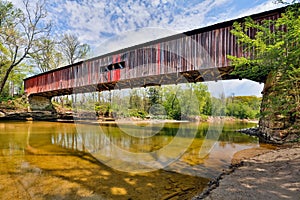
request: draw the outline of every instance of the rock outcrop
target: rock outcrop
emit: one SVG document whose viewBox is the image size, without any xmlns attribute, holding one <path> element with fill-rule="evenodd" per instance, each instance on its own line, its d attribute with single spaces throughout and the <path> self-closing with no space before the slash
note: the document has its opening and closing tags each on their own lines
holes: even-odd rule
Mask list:
<svg viewBox="0 0 300 200">
<path fill-rule="evenodd" d="M 300 136 L 300 109 L 299 100 L 300 88 L 296 87 L 295 83 L 288 80 L 279 74 L 275 75 L 269 75 L 265 84 L 263 92 L 263 97 L 261 107 L 261 117 L 259 123 L 259 133 L 261 137 L 265 138 L 266 141 L 271 141 L 277 143 L 282 143 L 288 141 L 295 141 L 299 140 Z"/>
<path fill-rule="evenodd" d="M 8 112 L 1 116 L 0 114 L 0 120 L 19 120 L 23 121 L 25 120 L 30 121 L 34 120 L 39 121 L 52 121 L 57 120 L 58 116 L 57 116 L 56 112 L 46 111 L 34 111 L 30 112 Z"/>
</svg>

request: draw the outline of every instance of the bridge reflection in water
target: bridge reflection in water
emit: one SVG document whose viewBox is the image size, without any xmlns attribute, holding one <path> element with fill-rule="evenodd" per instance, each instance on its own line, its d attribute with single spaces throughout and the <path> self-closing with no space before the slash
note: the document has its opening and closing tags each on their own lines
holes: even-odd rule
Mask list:
<svg viewBox="0 0 300 200">
<path fill-rule="evenodd" d="M 154 159 L 160 160 L 161 156 L 157 151 L 170 144 L 174 138 L 178 136 L 179 129 L 183 130 L 179 137 L 181 142 L 174 145 L 162 155 L 166 157 L 180 151 L 184 150 L 183 154 L 174 159 L 168 164 L 161 162 L 155 162 L 151 167 L 155 169 L 165 168 L 165 170 L 173 171 L 189 175 L 203 177 L 212 178 L 222 169 L 230 164 L 233 154 L 237 151 L 257 145 L 257 140 L 253 138 L 235 133 L 232 129 L 243 127 L 246 125 L 226 124 L 220 137 L 221 141 L 217 141 L 215 146 L 210 153 L 203 158 L 200 154 L 202 144 L 209 127 L 214 126 L 205 122 L 198 126 L 190 123 L 167 123 L 162 126 L 159 124 L 155 124 L 139 123 L 143 128 L 130 124 L 123 124 L 120 126 L 114 123 L 110 123 L 99 126 L 96 125 L 76 124 L 77 132 L 60 132 L 51 136 L 51 142 L 64 148 L 77 151 L 90 153 L 96 159 L 114 168 L 117 165 L 116 169 L 120 169 L 123 171 L 133 172 L 135 168 L 134 164 L 137 159 L 140 165 L 148 170 L 149 160 Z M 120 150 L 136 154 L 135 160 L 129 155 L 115 150 L 115 147 L 119 148 Z M 143 153 L 151 153 L 149 157 L 138 159 L 138 154 Z M 192 143 L 186 148 L 186 144 L 192 139 Z"/>
<path fill-rule="evenodd" d="M 79 125 L 51 122 L 0 122 L 0 196 L 4 199 L 82 199 L 86 198 L 103 199 L 166 199 L 176 195 L 181 199 L 190 199 L 202 190 L 210 180 L 204 176 L 217 176 L 209 169 L 212 165 L 216 169 L 229 164 L 233 153 L 241 149 L 257 146 L 257 141 L 253 138 L 237 134 L 233 134 L 232 129 L 245 127 L 250 125 L 230 124 L 225 126 L 219 141 L 212 152 L 203 160 L 197 158 L 199 154 L 199 147 L 208 125 L 202 125 L 198 127 L 197 136 L 191 146 L 181 158 L 166 169 L 143 173 L 135 174 L 117 171 L 101 163 L 89 151 L 97 151 L 102 147 L 109 156 L 110 149 L 105 149 L 107 139 L 127 151 L 140 152 L 149 152 L 166 144 L 171 140 L 178 128 L 178 124 L 166 124 L 156 136 L 137 140 L 134 136 L 123 135 L 121 130 L 114 125 L 101 126 L 104 131 L 100 134 L 88 125 L 81 124 L 82 130 L 87 129 L 86 133 L 79 133 L 76 129 Z M 191 176 L 186 174 L 193 174 L 197 176 Z M 183 173 L 175 173 L 171 171 L 175 171 Z"/>
</svg>

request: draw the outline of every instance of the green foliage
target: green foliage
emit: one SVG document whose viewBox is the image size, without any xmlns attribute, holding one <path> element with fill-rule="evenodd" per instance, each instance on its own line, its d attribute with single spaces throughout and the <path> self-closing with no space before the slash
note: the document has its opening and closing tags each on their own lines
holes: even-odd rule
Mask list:
<svg viewBox="0 0 300 200">
<path fill-rule="evenodd" d="M 166 111 L 167 116 L 171 119 L 177 119 L 177 120 L 181 119 L 181 110 L 179 101 L 178 96 L 181 89 L 181 87 L 179 86 L 168 86 L 163 88 L 163 105 Z"/>
<path fill-rule="evenodd" d="M 300 2 L 299 0 L 286 1 L 282 0 L 275 0 L 274 2 L 278 4 L 286 4 L 286 5 L 298 3 Z"/>
<path fill-rule="evenodd" d="M 148 113 L 143 110 L 134 109 L 130 109 L 129 112 L 129 116 L 133 117 L 142 118 L 142 119 L 146 118 L 147 114 Z"/>
<path fill-rule="evenodd" d="M 213 102 L 212 104 L 212 99 L 209 95 L 208 97 L 206 97 L 204 101 L 205 101 L 205 103 L 203 107 L 202 113 L 199 115 L 203 115 L 210 116 L 212 115 L 212 108 Z"/>
<path fill-rule="evenodd" d="M 152 105 L 159 104 L 161 101 L 160 87 L 150 87 L 148 88 L 147 89 L 147 93 L 149 101 L 149 104 Z"/>
<path fill-rule="evenodd" d="M 209 113 L 209 109 L 208 107 L 210 103 L 210 94 L 208 90 L 208 86 L 200 83 L 195 83 L 197 84 L 193 84 L 192 88 L 193 88 L 194 93 L 197 99 L 198 109 L 199 112 L 204 114 L 208 114 Z M 194 113 L 197 114 L 199 113 Z"/>
<path fill-rule="evenodd" d="M 211 108 L 208 109 L 211 110 L 211 114 L 209 115 L 214 116 L 225 116 L 226 114 L 226 101 L 225 94 L 221 94 L 219 98 L 213 97 L 212 97 L 210 101 L 211 101 Z"/>
<path fill-rule="evenodd" d="M 277 20 L 265 20 L 259 23 L 249 18 L 247 18 L 243 24 L 235 22 L 232 32 L 238 39 L 239 44 L 243 47 L 243 51 L 245 52 L 245 56 L 240 58 L 232 56 L 228 56 L 232 61 L 232 62 L 235 67 L 233 74 L 237 75 L 241 77 L 260 82 L 264 82 L 269 74 L 272 73 L 293 74 L 293 71 L 299 67 L 300 60 L 299 57 L 300 53 L 298 45 L 300 41 L 299 36 L 300 23 L 299 12 L 300 12 L 298 6 L 293 6 L 288 8 L 286 12 Z M 255 35 L 248 35 L 249 30 L 250 31 L 254 32 L 255 29 Z"/>
<path fill-rule="evenodd" d="M 30 54 L 31 60 L 30 58 L 31 63 L 35 66 L 42 72 L 43 72 L 57 68 L 61 65 L 63 61 L 63 57 L 61 53 L 57 50 L 57 41 L 45 37 L 37 41 L 35 41 L 35 46 L 34 48 L 40 49 L 39 51 L 35 51 L 31 53 Z"/>
<path fill-rule="evenodd" d="M 211 104 L 209 102 L 211 101 L 207 86 L 203 84 L 199 83 L 193 84 L 187 84 L 182 86 L 169 86 L 165 87 L 162 93 L 163 105 L 166 111 L 168 117 L 172 119 L 185 119 L 194 116 L 204 115 L 208 113 L 211 108 L 207 107 Z"/>
<path fill-rule="evenodd" d="M 188 84 L 179 86 L 170 86 L 142 88 L 130 90 L 125 96 L 120 96 L 119 91 L 103 92 L 98 95 L 98 102 L 93 105 L 99 116 L 106 114 L 108 110 L 116 116 L 123 117 L 130 117 L 130 116 L 142 118 L 150 117 L 157 119 L 185 119 L 194 116 L 205 115 L 203 111 L 211 108 L 205 108 L 210 104 L 205 101 L 210 101 L 210 95 L 208 91 L 207 86 L 200 83 L 195 84 Z M 85 96 L 85 103 L 83 104 L 85 107 L 89 104 Z"/>
<path fill-rule="evenodd" d="M 27 65 L 23 65 L 32 52 L 39 52 L 41 49 L 36 46 L 36 42 L 48 35 L 51 29 L 51 24 L 44 20 L 47 15 L 44 5 L 41 1 L 35 2 L 27 0 L 22 1 L 25 11 L 15 8 L 11 2 L 0 0 L 0 65 L 1 69 L 0 78 L 0 93 L 2 93 L 12 73 L 16 72 L 15 68 L 19 67 L 24 72 L 28 72 Z"/>
<path fill-rule="evenodd" d="M 140 88 L 122 92 L 118 90 L 109 91 L 98 93 L 77 95 L 76 98 L 72 98 L 72 102 L 74 100 L 76 106 L 79 110 L 90 111 L 96 111 L 98 116 L 110 117 L 113 116 L 118 118 L 129 117 L 161 119 L 167 119 L 186 120 L 194 119 L 199 116 L 203 119 L 207 119 L 210 115 L 219 116 L 233 116 L 239 118 L 255 118 L 259 111 L 261 98 L 253 97 L 232 97 L 226 98 L 223 93 L 219 98 L 211 97 L 207 86 L 201 83 L 189 84 L 175 85 L 171 85 L 159 87 Z M 66 96 L 65 99 L 65 106 L 69 100 Z M 227 102 L 227 109 L 225 103 L 225 102 Z"/>
<path fill-rule="evenodd" d="M 3 102 L 7 102 L 14 99 L 13 97 L 9 96 L 0 96 L 0 103 Z"/>
<path fill-rule="evenodd" d="M 279 121 L 283 124 L 282 129 L 288 129 L 288 127 L 295 130 L 294 126 L 300 118 L 300 92 L 300 50 L 299 46 L 300 42 L 300 4 L 293 4 L 289 6 L 279 19 L 275 20 L 265 20 L 261 22 L 256 22 L 249 18 L 246 19 L 244 23 L 234 23 L 234 28 L 232 32 L 237 38 L 240 45 L 243 48 L 244 56 L 240 58 L 229 56 L 235 68 L 233 74 L 237 75 L 244 78 L 265 83 L 264 96 L 262 103 L 262 110 L 261 117 L 270 124 L 274 124 L 275 121 Z M 284 1 L 276 1 L 279 3 L 287 3 Z M 237 115 L 244 115 L 242 112 Z M 249 32 L 254 34 L 248 35 Z M 295 3 L 299 1 L 292 1 Z M 253 116 L 255 113 L 250 114 Z"/>
<path fill-rule="evenodd" d="M 3 28 L 7 28 L 10 26 L 14 26 L 15 24 L 15 20 L 16 18 L 20 18 L 22 16 L 22 12 L 20 9 L 16 9 L 11 2 L 6 1 L 2 0 L 0 2 L 0 26 L 2 31 L 5 29 Z"/>
<path fill-rule="evenodd" d="M 226 110 L 226 115 L 229 116 L 233 116 L 242 119 L 254 119 L 258 117 L 260 112 L 259 108 L 254 108 L 248 103 L 244 101 L 241 101 L 235 100 L 231 102 L 229 102 L 227 103 Z"/>
<path fill-rule="evenodd" d="M 140 109 L 144 107 L 142 107 L 143 103 L 142 101 L 143 101 L 142 97 L 140 96 L 137 89 L 133 89 L 130 94 L 129 105 L 129 109 Z"/>
<path fill-rule="evenodd" d="M 27 100 L 25 96 L 19 97 L 4 96 L 0 96 L 0 108 L 6 109 L 19 110 L 27 110 L 28 106 Z"/>
<path fill-rule="evenodd" d="M 260 110 L 261 98 L 254 96 L 238 96 L 234 97 L 231 97 L 227 98 L 226 114 L 229 116 L 232 116 L 243 119 L 249 118 L 247 119 L 253 119 L 258 117 L 259 116 Z"/>
<path fill-rule="evenodd" d="M 109 113 L 113 112 L 112 111 L 111 107 L 109 103 L 105 103 L 101 104 L 97 102 L 95 105 L 95 110 L 98 114 L 100 116 L 109 116 Z"/>
</svg>

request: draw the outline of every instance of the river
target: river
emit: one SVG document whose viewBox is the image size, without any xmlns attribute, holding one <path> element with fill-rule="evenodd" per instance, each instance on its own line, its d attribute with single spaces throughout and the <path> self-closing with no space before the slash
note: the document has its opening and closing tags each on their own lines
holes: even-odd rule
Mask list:
<svg viewBox="0 0 300 200">
<path fill-rule="evenodd" d="M 227 122 L 223 124 L 199 123 L 181 123 L 141 122 L 136 124 L 130 123 L 87 124 L 81 123 L 42 122 L 0 122 L 0 199 L 128 199 L 190 199 L 195 195 L 201 192 L 210 180 L 218 175 L 222 170 L 230 165 L 233 155 L 240 150 L 261 146 L 256 138 L 241 134 L 234 131 L 241 128 L 251 127 L 256 124 L 236 122 Z"/>
</svg>

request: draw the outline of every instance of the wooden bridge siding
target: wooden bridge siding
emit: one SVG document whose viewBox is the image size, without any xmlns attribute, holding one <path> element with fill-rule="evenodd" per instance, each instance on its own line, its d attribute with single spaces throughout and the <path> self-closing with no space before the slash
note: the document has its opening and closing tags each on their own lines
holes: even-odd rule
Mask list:
<svg viewBox="0 0 300 200">
<path fill-rule="evenodd" d="M 189 36 L 185 36 L 172 40 L 146 46 L 138 49 L 134 49 L 124 53 L 101 57 L 76 64 L 69 67 L 47 72 L 43 74 L 25 80 L 25 89 L 28 95 L 36 93 L 41 93 L 62 90 L 68 90 L 72 91 L 72 88 L 76 87 L 80 88 L 89 85 L 96 85 L 149 76 L 160 75 L 164 74 L 184 72 L 209 68 L 220 68 L 230 66 L 230 62 L 227 58 L 227 55 L 242 56 L 250 55 L 254 53 L 254 48 L 251 52 L 243 53 L 241 47 L 237 44 L 236 39 L 230 32 L 233 26 L 225 26 L 220 28 L 199 33 Z M 125 68 L 104 72 L 101 67 L 120 62 L 125 61 Z M 260 21 L 264 19 L 268 19 L 273 20 L 279 17 L 281 13 L 274 13 L 267 16 L 260 16 L 254 20 Z M 247 35 L 254 35 L 254 30 L 249 30 Z"/>
<path fill-rule="evenodd" d="M 232 49 L 236 48 L 235 42 L 231 42 L 226 51 L 221 51 L 228 45 L 225 37 L 219 37 L 220 33 L 224 35 L 230 35 L 230 27 L 219 29 L 184 37 L 178 39 L 157 44 L 115 55 L 101 58 L 94 60 L 87 61 L 71 67 L 43 74 L 32 78 L 25 81 L 25 86 L 27 94 L 35 93 L 39 93 L 76 87 L 82 87 L 88 85 L 96 85 L 98 84 L 147 76 L 195 70 L 211 67 L 222 67 L 227 66 L 228 62 L 226 55 L 236 53 Z M 126 68 L 106 72 L 102 72 L 100 67 L 107 66 L 112 63 L 120 62 L 125 61 Z M 213 62 L 207 62 L 211 59 Z"/>
<path fill-rule="evenodd" d="M 241 49 L 236 43 L 235 37 L 230 32 L 232 28 L 231 27 L 227 27 L 184 37 L 174 40 L 165 42 L 155 45 L 148 46 L 141 49 L 131 51 L 125 54 L 125 65 L 129 67 L 120 71 L 122 71 L 120 80 L 129 79 L 139 77 L 155 75 L 189 71 L 207 68 L 220 68 L 229 66 L 230 63 L 226 56 L 229 54 L 239 56 L 243 55 Z"/>
</svg>

